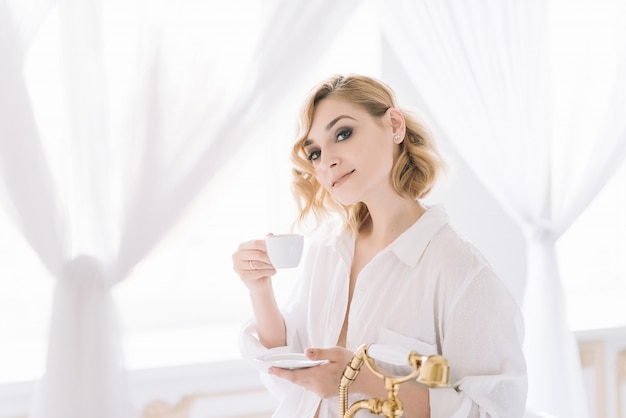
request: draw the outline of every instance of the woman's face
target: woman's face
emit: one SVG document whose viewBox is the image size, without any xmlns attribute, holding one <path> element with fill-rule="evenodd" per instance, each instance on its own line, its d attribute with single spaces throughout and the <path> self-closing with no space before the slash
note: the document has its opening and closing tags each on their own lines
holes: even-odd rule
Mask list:
<svg viewBox="0 0 626 418">
<path fill-rule="evenodd" d="M 394 147 L 392 127 L 388 113 L 381 119 L 375 119 L 362 108 L 342 99 L 326 98 L 319 102 L 315 108 L 308 138 L 305 142 L 304 150 L 314 168 L 317 181 L 338 201 L 345 205 L 349 205 L 359 202 L 366 202 L 386 195 L 392 188 L 390 174 L 392 168 Z"/>
</svg>

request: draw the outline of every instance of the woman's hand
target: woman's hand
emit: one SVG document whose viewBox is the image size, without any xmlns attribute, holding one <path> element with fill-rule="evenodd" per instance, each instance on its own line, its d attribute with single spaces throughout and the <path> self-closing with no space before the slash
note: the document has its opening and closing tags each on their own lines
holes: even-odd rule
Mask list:
<svg viewBox="0 0 626 418">
<path fill-rule="evenodd" d="M 293 370 L 289 370 L 272 367 L 268 370 L 269 373 L 292 382 L 309 390 L 315 393 L 322 398 L 327 398 L 338 396 L 339 387 L 342 375 L 346 367 L 352 360 L 354 353 L 342 347 L 335 347 L 326 349 L 318 348 L 308 348 L 305 352 L 306 356 L 312 360 L 328 360 L 328 363 L 313 367 Z"/>
<path fill-rule="evenodd" d="M 270 277 L 276 274 L 267 254 L 265 241 L 263 239 L 249 241 L 241 244 L 236 252 L 232 255 L 234 269 L 249 290 L 252 305 L 256 323 L 259 341 L 267 348 L 282 346 L 286 345 L 286 333 L 284 321 L 275 299 L 271 284 Z"/>
<path fill-rule="evenodd" d="M 242 243 L 232 257 L 234 270 L 240 277 L 243 283 L 252 291 L 264 285 L 269 281 L 269 277 L 275 275 L 277 271 L 273 268 L 266 251 L 266 245 L 264 239 L 254 240 Z"/>
</svg>

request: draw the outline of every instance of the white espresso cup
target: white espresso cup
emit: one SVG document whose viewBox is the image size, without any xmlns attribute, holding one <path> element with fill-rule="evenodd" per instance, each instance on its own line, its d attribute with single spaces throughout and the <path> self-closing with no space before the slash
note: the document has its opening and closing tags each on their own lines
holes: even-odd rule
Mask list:
<svg viewBox="0 0 626 418">
<path fill-rule="evenodd" d="M 279 234 L 277 235 L 269 235 L 265 237 L 265 241 L 268 255 L 272 264 L 276 269 L 285 268 L 291 268 L 296 267 L 299 263 L 302 255 L 304 238 L 303 235 L 297 234 Z"/>
</svg>

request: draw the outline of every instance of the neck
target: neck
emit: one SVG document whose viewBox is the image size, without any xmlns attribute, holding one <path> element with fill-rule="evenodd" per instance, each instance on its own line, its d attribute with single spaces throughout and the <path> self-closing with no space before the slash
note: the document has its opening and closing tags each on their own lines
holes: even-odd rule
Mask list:
<svg viewBox="0 0 626 418">
<path fill-rule="evenodd" d="M 365 220 L 359 231 L 359 237 L 370 241 L 372 244 L 382 248 L 390 243 L 418 220 L 425 211 L 425 208 L 417 201 L 408 196 L 396 196 L 392 198 L 378 200 L 379 204 L 371 205 L 368 204 L 368 209 L 370 214 L 369 218 Z"/>
</svg>

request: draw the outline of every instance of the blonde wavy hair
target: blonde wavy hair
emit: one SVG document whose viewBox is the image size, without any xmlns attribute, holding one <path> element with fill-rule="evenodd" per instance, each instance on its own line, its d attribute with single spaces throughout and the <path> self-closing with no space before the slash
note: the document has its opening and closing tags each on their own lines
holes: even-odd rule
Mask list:
<svg viewBox="0 0 626 418">
<path fill-rule="evenodd" d="M 294 166 L 292 170 L 293 178 L 292 189 L 299 211 L 298 223 L 302 226 L 309 225 L 314 229 L 320 226 L 321 222 L 334 214 L 341 216 L 347 228 L 356 233 L 361 223 L 370 215 L 367 206 L 361 202 L 348 206 L 339 203 L 320 184 L 315 177 L 314 167 L 304 151 L 304 144 L 308 137 L 312 124 L 313 114 L 317 104 L 324 99 L 331 97 L 347 101 L 364 109 L 373 117 L 380 120 L 389 108 L 398 108 L 405 117 L 406 131 L 404 141 L 399 144 L 399 152 L 394 162 L 391 174 L 393 187 L 398 194 L 408 194 L 414 199 L 421 199 L 430 192 L 445 165 L 431 136 L 415 116 L 397 106 L 395 95 L 392 89 L 382 82 L 373 78 L 359 75 L 335 75 L 322 82 L 312 89 L 305 101 L 301 110 L 297 136 L 291 152 L 291 159 Z"/>
</svg>

